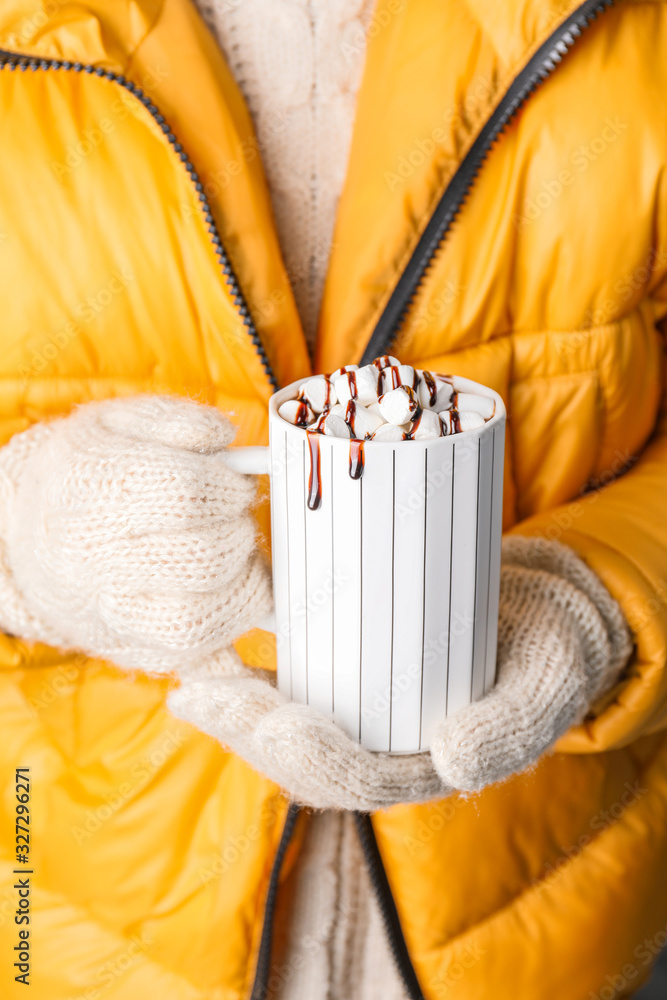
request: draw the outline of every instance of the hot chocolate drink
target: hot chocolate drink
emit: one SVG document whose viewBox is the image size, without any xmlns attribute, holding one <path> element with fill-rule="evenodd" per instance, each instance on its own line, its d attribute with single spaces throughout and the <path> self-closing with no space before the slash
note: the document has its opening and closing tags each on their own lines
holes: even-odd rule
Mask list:
<svg viewBox="0 0 667 1000">
<path fill-rule="evenodd" d="M 321 434 L 350 440 L 350 476 L 360 478 L 364 467 L 364 442 L 393 442 L 432 439 L 477 429 L 494 416 L 495 403 L 492 397 L 459 390 L 456 377 L 413 368 L 402 364 L 393 356 L 383 355 L 364 367 L 353 365 L 340 368 L 328 375 L 315 376 L 303 383 L 297 395 L 280 406 L 279 415 L 289 423 L 303 428 L 308 432 L 311 462 L 310 486 L 308 503 L 311 510 L 319 507 L 321 496 L 319 485 L 319 444 L 316 436 Z"/>
</svg>

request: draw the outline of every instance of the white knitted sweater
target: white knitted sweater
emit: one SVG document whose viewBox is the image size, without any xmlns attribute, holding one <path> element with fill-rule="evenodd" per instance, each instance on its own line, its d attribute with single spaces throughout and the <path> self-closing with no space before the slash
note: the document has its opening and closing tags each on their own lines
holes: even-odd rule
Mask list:
<svg viewBox="0 0 667 1000">
<path fill-rule="evenodd" d="M 220 44 L 252 113 L 272 198 L 278 234 L 311 352 L 314 344 L 337 207 L 347 165 L 357 93 L 363 69 L 367 28 L 372 16 L 373 0 L 197 0 L 198 6 Z M 285 919 L 276 922 L 284 929 L 275 944 L 269 983 L 271 1000 L 404 1000 L 405 994 L 393 963 L 350 813 L 314 814 L 300 860 L 283 891 Z"/>
<path fill-rule="evenodd" d="M 283 254 L 311 351 L 314 342 L 324 281 L 330 252 L 337 204 L 346 172 L 357 94 L 363 68 L 367 29 L 372 18 L 373 0 L 197 0 L 200 10 L 218 40 L 252 113 L 269 186 Z"/>
</svg>

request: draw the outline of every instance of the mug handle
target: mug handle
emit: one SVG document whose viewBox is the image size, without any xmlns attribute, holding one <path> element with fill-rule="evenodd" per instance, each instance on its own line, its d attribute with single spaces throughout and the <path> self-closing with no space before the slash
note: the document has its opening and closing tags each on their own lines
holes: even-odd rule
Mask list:
<svg viewBox="0 0 667 1000">
<path fill-rule="evenodd" d="M 268 446 L 252 446 L 248 447 L 232 448 L 225 451 L 224 458 L 225 464 L 233 470 L 243 474 L 256 475 L 270 475 L 270 450 Z"/>
<path fill-rule="evenodd" d="M 250 475 L 270 475 L 270 450 L 268 446 L 251 446 L 228 449 L 224 455 L 224 461 L 227 466 L 237 472 Z M 275 633 L 276 629 L 275 613 L 271 611 L 260 620 L 255 623 L 252 627 Z"/>
</svg>

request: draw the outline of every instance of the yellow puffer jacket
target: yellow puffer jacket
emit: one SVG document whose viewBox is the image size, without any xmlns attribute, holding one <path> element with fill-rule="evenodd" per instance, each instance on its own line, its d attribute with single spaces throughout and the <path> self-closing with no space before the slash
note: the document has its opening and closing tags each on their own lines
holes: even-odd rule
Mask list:
<svg viewBox="0 0 667 1000">
<path fill-rule="evenodd" d="M 322 312 L 315 370 L 331 370 L 391 336 L 403 361 L 471 376 L 502 392 L 509 410 L 505 527 L 565 541 L 585 558 L 620 602 L 635 633 L 636 653 L 623 681 L 536 769 L 470 799 L 391 809 L 371 819 L 412 962 L 427 1000 L 573 1000 L 630 995 L 648 973 L 652 955 L 667 938 L 667 517 L 667 415 L 661 419 L 662 328 L 667 308 L 667 11 L 664 2 L 621 0 L 585 27 L 591 0 L 379 0 L 368 33 L 368 55 Z M 0 16 L 0 441 L 81 401 L 146 391 L 183 393 L 235 413 L 239 445 L 266 441 L 270 372 L 281 385 L 305 374 L 311 366 L 279 251 L 258 149 L 246 108 L 217 47 L 188 0 L 8 0 Z M 275 886 L 294 863 L 307 816 L 280 845 L 288 804 L 275 787 L 213 741 L 170 716 L 163 705 L 168 681 L 127 676 L 114 668 L 0 635 L 2 801 L 0 919 L 3 998 L 26 995 L 9 968 L 18 939 L 14 768 L 30 767 L 31 971 L 33 1000 L 236 999 L 263 995 L 261 932 Z M 398 301 L 392 290 L 422 275 L 413 253 L 430 218 L 447 222 L 480 160 L 479 174 L 413 295 Z M 271 665 L 271 641 L 261 632 L 239 643 L 249 663 Z"/>
</svg>

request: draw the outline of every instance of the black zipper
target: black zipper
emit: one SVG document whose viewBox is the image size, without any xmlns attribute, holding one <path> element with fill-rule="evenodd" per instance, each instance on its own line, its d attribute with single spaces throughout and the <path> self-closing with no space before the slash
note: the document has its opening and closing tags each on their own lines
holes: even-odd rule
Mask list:
<svg viewBox="0 0 667 1000">
<path fill-rule="evenodd" d="M 254 345 L 271 386 L 276 390 L 279 386 L 236 274 L 218 231 L 204 187 L 193 165 L 173 131 L 157 107 L 140 87 L 121 74 L 92 65 L 66 60 L 36 58 L 0 49 L 0 70 L 5 66 L 17 71 L 60 70 L 91 74 L 117 84 L 132 94 L 148 111 L 162 132 L 189 176 L 197 195 L 199 206 L 202 212 L 214 251 L 233 301 Z"/>
<path fill-rule="evenodd" d="M 368 364 L 376 357 L 390 352 L 390 348 L 400 331 L 406 315 L 425 278 L 427 272 L 443 242 L 494 142 L 513 119 L 530 94 L 550 76 L 586 28 L 606 9 L 612 6 L 616 0 L 585 0 L 551 35 L 540 47 L 512 83 L 459 166 L 444 192 L 387 302 L 364 352 L 360 365 Z"/>
<path fill-rule="evenodd" d="M 394 960 L 409 1000 L 425 1000 L 409 955 L 395 903 L 380 854 L 370 817 L 367 813 L 355 812 L 354 818 L 367 867 L 373 888 L 379 904 L 385 929 Z"/>
<path fill-rule="evenodd" d="M 255 975 L 251 994 L 249 1000 L 267 1000 L 268 992 L 268 983 L 270 971 L 274 921 L 278 890 L 279 879 L 285 855 L 293 834 L 300 807 L 291 803 L 288 809 L 282 832 L 271 871 L 265 904 L 264 918 L 255 971 Z"/>
</svg>

